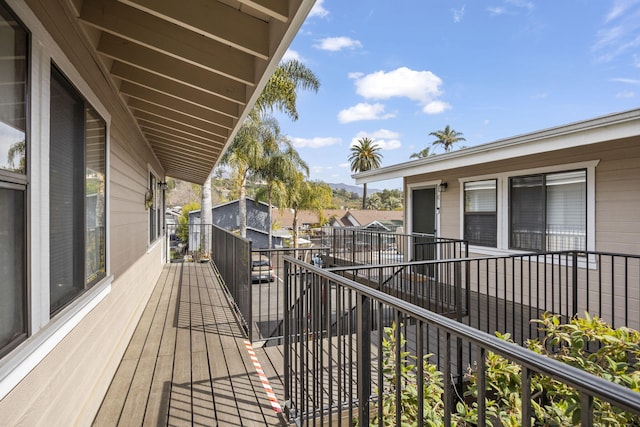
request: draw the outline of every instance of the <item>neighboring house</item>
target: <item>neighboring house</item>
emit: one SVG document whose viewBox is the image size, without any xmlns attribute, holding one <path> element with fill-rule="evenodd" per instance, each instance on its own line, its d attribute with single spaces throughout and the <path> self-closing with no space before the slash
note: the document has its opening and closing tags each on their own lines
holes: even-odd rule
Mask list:
<svg viewBox="0 0 640 427">
<path fill-rule="evenodd" d="M 398 227 L 402 227 L 403 215 L 403 211 L 360 210 L 340 209 L 325 209 L 323 212 L 324 219 L 333 227 L 365 227 L 390 231 L 396 231 Z M 288 209 L 279 210 L 274 207 L 273 212 L 274 223 L 278 224 L 278 228 L 291 229 L 293 226 L 293 212 Z M 308 211 L 302 211 L 298 213 L 298 221 L 299 227 L 303 230 L 309 229 L 321 221 L 317 213 Z"/>
<path fill-rule="evenodd" d="M 434 233 L 442 237 L 468 239 L 472 252 L 483 254 L 506 254 L 520 251 L 592 250 L 640 254 L 640 130 L 640 109 L 638 109 L 522 135 L 474 147 L 386 167 L 355 175 L 358 184 L 400 177 L 404 178 L 406 231 Z"/>
<path fill-rule="evenodd" d="M 200 184 L 204 182 L 253 104 L 313 5 L 313 0 L 293 0 L 285 2 L 234 2 L 210 0 L 188 4 L 170 1 L 54 0 L 0 0 L 0 213 L 0 418 L 2 425 L 90 425 L 117 368 L 165 262 L 164 237 L 164 177 L 169 176 Z"/>
<path fill-rule="evenodd" d="M 261 202 L 257 202 L 251 198 L 246 198 L 247 218 L 247 238 L 252 241 L 252 248 L 268 248 L 268 236 L 269 214 L 268 204 Z M 239 230 L 239 199 L 212 207 L 212 221 L 214 225 L 229 231 L 235 231 Z M 200 210 L 194 210 L 189 213 L 189 222 L 192 226 L 189 231 L 189 235 L 190 249 L 193 249 L 193 242 L 199 242 L 200 236 L 200 227 L 195 225 L 200 225 Z"/>
<path fill-rule="evenodd" d="M 331 211 L 329 224 L 334 227 L 362 227 L 375 230 L 384 231 L 397 232 L 403 225 L 403 211 L 358 210 L 347 210 L 345 211 Z M 329 215 L 329 210 L 326 214 Z"/>
</svg>

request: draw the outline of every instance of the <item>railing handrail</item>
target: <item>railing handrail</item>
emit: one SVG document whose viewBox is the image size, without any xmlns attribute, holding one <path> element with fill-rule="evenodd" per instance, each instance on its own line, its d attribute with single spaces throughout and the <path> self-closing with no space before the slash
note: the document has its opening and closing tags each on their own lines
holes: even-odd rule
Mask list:
<svg viewBox="0 0 640 427">
<path fill-rule="evenodd" d="M 366 297 L 394 308 L 417 319 L 434 325 L 457 337 L 466 339 L 508 359 L 514 361 L 536 372 L 561 380 L 566 384 L 593 397 L 607 401 L 617 407 L 640 416 L 640 394 L 632 390 L 579 369 L 534 352 L 528 349 L 500 339 L 492 335 L 417 306 L 403 300 L 345 278 L 334 273 L 297 260 L 289 256 L 284 257 L 285 262 L 302 267 L 327 280 L 338 283 Z"/>
</svg>

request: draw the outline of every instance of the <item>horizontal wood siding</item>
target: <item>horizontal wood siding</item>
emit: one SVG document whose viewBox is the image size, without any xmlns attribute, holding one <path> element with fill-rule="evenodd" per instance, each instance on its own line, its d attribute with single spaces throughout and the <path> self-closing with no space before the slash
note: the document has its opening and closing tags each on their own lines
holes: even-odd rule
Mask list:
<svg viewBox="0 0 640 427">
<path fill-rule="evenodd" d="M 0 418 L 2 425 L 89 425 L 94 417 L 162 269 L 162 243 L 150 248 L 148 240 L 148 213 L 144 206 L 144 196 L 147 186 L 149 164 L 163 178 L 163 171 L 115 89 L 114 85 L 97 65 L 97 61 L 76 20 L 68 14 L 68 2 L 61 0 L 27 0 L 26 2 L 67 57 L 86 84 L 112 117 L 109 127 L 110 160 L 108 193 L 110 274 L 114 277 L 110 294 L 95 307 L 0 403 Z"/>
</svg>

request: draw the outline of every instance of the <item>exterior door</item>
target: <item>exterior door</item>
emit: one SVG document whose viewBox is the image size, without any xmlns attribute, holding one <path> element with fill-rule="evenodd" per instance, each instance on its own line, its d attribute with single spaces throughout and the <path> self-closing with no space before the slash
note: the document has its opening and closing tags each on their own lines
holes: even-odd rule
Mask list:
<svg viewBox="0 0 640 427">
<path fill-rule="evenodd" d="M 412 190 L 412 225 L 412 233 L 417 233 L 424 234 L 424 236 L 414 236 L 413 239 L 412 257 L 414 261 L 431 260 L 436 259 L 436 195 L 436 187 Z M 433 276 L 433 272 L 431 268 L 429 270 L 429 276 Z M 421 269 L 424 274 L 425 269 Z"/>
</svg>

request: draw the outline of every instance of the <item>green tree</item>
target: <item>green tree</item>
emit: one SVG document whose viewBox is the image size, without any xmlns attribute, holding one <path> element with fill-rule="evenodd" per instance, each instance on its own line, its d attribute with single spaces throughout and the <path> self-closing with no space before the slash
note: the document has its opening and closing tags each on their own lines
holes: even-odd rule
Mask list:
<svg viewBox="0 0 640 427">
<path fill-rule="evenodd" d="M 221 159 L 221 163 L 230 166 L 232 170 L 232 180 L 239 193 L 239 213 L 240 235 L 246 238 L 246 191 L 247 179 L 251 173 L 257 172 L 263 164 L 263 158 L 268 151 L 275 151 L 276 140 L 279 133 L 279 127 L 275 119 L 257 120 L 249 117 L 240 128 L 232 143 Z"/>
<path fill-rule="evenodd" d="M 455 131 L 453 128 L 452 130 L 448 124 L 444 130 L 440 130 L 429 133 L 429 135 L 434 136 L 438 139 L 432 142 L 432 146 L 437 146 L 441 145 L 446 152 L 450 152 L 454 144 L 461 141 L 467 141 L 463 136 L 462 138 L 463 133 Z"/>
<path fill-rule="evenodd" d="M 431 155 L 429 147 L 425 147 L 425 148 L 418 152 L 410 155 L 410 159 L 416 159 L 425 158 Z"/>
<path fill-rule="evenodd" d="M 296 104 L 297 98 L 297 91 L 301 89 L 308 90 L 318 91 L 320 84 L 318 77 L 307 67 L 296 59 L 291 59 L 280 63 L 267 83 L 256 103 L 251 113 L 255 118 L 263 115 L 275 109 L 286 114 L 294 121 L 299 117 Z"/>
<path fill-rule="evenodd" d="M 26 173 L 26 143 L 24 139 L 11 145 L 9 148 L 7 155 L 9 165 L 11 170 L 18 173 Z M 16 157 L 18 160 L 18 164 L 16 167 L 15 163 Z"/>
<path fill-rule="evenodd" d="M 258 189 L 256 196 L 256 200 L 267 200 L 269 212 L 269 217 L 272 218 L 272 207 L 275 203 L 280 208 L 286 203 L 286 195 L 289 190 L 287 183 L 295 179 L 297 173 L 301 171 L 307 176 L 309 172 L 308 165 L 304 162 L 289 140 L 281 135 L 276 138 L 276 144 L 269 144 L 262 162 L 257 171 L 256 177 L 265 181 L 266 185 Z M 269 224 L 268 237 L 269 247 L 272 248 L 272 223 Z"/>
<path fill-rule="evenodd" d="M 301 211 L 310 211 L 318 213 L 320 218 L 319 223 L 324 222 L 322 217 L 325 207 L 331 204 L 332 196 L 332 190 L 326 183 L 320 182 L 309 181 L 305 179 L 305 173 L 298 172 L 287 182 L 289 190 L 286 194 L 286 202 L 285 206 L 293 210 L 293 239 L 294 247 L 298 248 L 298 213 Z"/>
<path fill-rule="evenodd" d="M 365 137 L 359 139 L 355 145 L 352 145 L 350 149 L 351 153 L 348 159 L 350 163 L 351 171 L 354 172 L 362 172 L 374 169 L 379 168 L 382 156 L 378 151 L 381 149 L 372 139 Z M 367 184 L 364 182 L 362 209 L 366 209 Z"/>
<path fill-rule="evenodd" d="M 246 189 L 247 179 L 250 174 L 257 174 L 263 168 L 265 153 L 276 152 L 280 131 L 276 120 L 266 114 L 274 109 L 285 113 L 293 120 L 298 120 L 298 114 L 296 106 L 297 90 L 302 89 L 310 89 L 317 91 L 319 87 L 319 80 L 312 71 L 297 60 L 289 60 L 279 64 L 257 100 L 255 105 L 222 158 L 222 163 L 231 167 L 236 188 L 238 188 L 240 233 L 242 237 L 246 237 Z"/>
<path fill-rule="evenodd" d="M 176 232 L 176 236 L 183 242 L 188 242 L 189 236 L 189 214 L 191 211 L 200 209 L 200 204 L 193 202 L 195 203 L 190 203 L 182 207 L 181 215 L 178 219 L 178 226 Z M 192 245 L 198 242 L 191 242 Z"/>
</svg>

